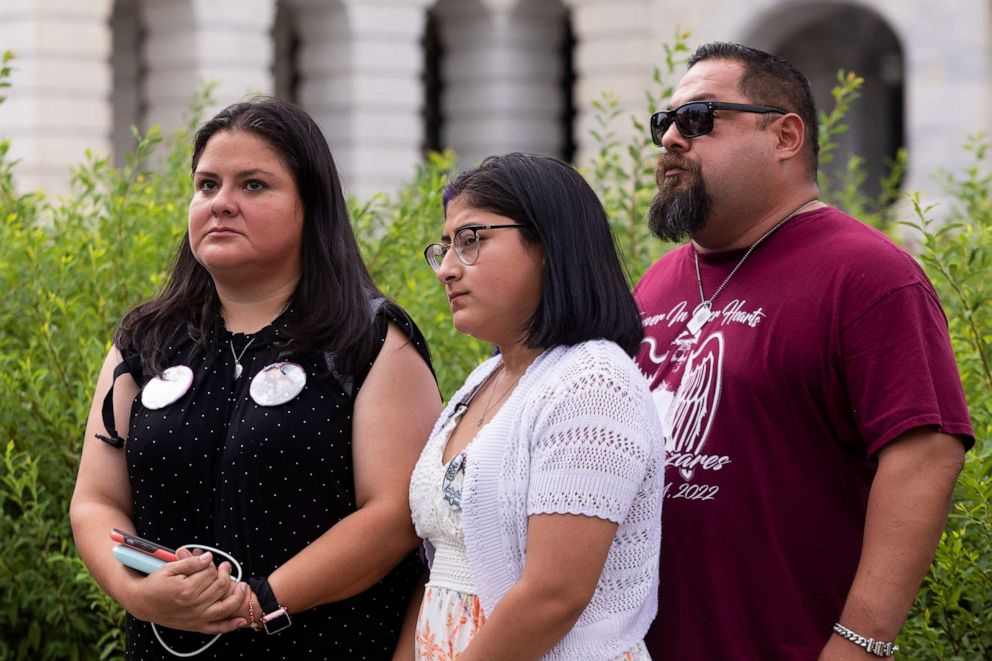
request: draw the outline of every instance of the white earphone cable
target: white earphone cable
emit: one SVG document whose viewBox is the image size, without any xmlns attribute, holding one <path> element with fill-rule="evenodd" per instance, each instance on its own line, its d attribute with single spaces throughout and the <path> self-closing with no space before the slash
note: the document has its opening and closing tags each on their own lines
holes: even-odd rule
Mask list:
<svg viewBox="0 0 992 661">
<path fill-rule="evenodd" d="M 179 547 L 179 549 L 191 549 L 196 548 L 204 550 L 220 556 L 231 562 L 233 570 L 236 571 L 236 576 L 232 572 L 231 580 L 238 583 L 242 577 L 242 566 L 232 556 L 216 548 L 199 544 L 186 544 Z M 151 625 L 153 633 L 158 641 L 165 650 L 177 657 L 191 657 L 200 654 L 214 644 L 224 634 L 218 634 L 212 639 L 200 648 L 191 652 L 178 652 L 169 647 L 163 640 L 157 629 L 156 625 L 153 622 Z"/>
</svg>

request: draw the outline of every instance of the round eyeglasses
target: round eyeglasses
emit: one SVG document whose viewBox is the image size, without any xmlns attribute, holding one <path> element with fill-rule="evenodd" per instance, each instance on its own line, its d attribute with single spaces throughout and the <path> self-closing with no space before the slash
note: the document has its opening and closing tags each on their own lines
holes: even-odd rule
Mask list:
<svg viewBox="0 0 992 661">
<path fill-rule="evenodd" d="M 500 224 L 498 225 L 471 225 L 463 227 L 457 230 L 450 245 L 446 245 L 442 243 L 432 243 L 425 248 L 424 255 L 429 265 L 435 272 L 439 271 L 445 256 L 450 248 L 454 247 L 458 259 L 466 266 L 471 266 L 479 259 L 481 240 L 478 233 L 483 231 L 507 228 L 516 228 L 529 226 L 525 224 Z"/>
<path fill-rule="evenodd" d="M 781 114 L 789 114 L 786 110 L 770 106 L 712 101 L 698 101 L 684 104 L 672 110 L 665 110 L 657 112 L 651 117 L 650 125 L 652 141 L 657 145 L 661 147 L 663 137 L 673 122 L 684 138 L 692 138 L 704 135 L 712 131 L 714 127 L 714 110 L 723 110 L 762 114 L 772 113 Z"/>
</svg>

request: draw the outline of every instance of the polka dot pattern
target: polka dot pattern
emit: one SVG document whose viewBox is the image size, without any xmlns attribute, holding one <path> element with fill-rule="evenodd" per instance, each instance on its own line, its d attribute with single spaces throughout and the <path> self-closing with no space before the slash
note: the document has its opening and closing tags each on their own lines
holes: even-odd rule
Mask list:
<svg viewBox="0 0 992 661">
<path fill-rule="evenodd" d="M 228 333 L 218 319 L 217 329 L 204 344 L 196 344 L 183 335 L 169 350 L 175 364 L 189 365 L 195 376 L 190 390 L 176 402 L 160 410 L 145 410 L 137 396 L 133 404 L 126 452 L 137 534 L 170 546 L 199 542 L 227 551 L 241 562 L 246 576 L 267 576 L 339 521 L 356 510 L 351 457 L 351 426 L 354 400 L 371 364 L 345 380 L 329 370 L 327 354 L 286 354 L 288 340 L 284 316 L 280 318 L 254 335 Z M 293 626 L 273 636 L 242 630 L 226 635 L 196 659 L 385 659 L 391 656 L 410 595 L 423 567 L 414 553 L 383 579 L 360 595 L 293 615 Z M 288 359 L 304 367 L 308 380 L 302 392 L 288 403 L 273 407 L 258 406 L 249 396 L 250 381 L 265 365 Z M 128 659 L 173 659 L 153 637 L 149 624 L 127 616 Z M 389 319 L 401 326 L 429 364 L 426 345 L 417 327 L 394 305 L 379 306 L 374 327 L 376 355 L 383 345 Z M 210 637 L 160 628 L 164 640 L 179 652 L 198 648 Z M 235 381 L 231 342 L 241 356 L 242 376 Z"/>
</svg>

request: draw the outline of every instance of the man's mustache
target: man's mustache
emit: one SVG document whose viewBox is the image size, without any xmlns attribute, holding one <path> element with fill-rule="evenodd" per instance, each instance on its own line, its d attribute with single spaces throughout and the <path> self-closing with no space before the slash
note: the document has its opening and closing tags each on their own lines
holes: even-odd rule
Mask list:
<svg viewBox="0 0 992 661">
<path fill-rule="evenodd" d="M 663 185 L 665 180 L 665 172 L 671 169 L 680 169 L 686 171 L 693 177 L 699 177 L 699 169 L 697 165 L 691 161 L 677 154 L 667 153 L 662 152 L 658 155 L 655 168 L 655 176 L 656 184 L 660 189 Z"/>
</svg>

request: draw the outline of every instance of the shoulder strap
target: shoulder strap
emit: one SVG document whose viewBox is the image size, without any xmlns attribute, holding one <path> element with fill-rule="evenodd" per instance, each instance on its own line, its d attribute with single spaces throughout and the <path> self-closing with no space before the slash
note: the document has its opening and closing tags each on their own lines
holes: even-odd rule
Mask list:
<svg viewBox="0 0 992 661">
<path fill-rule="evenodd" d="M 420 330 L 404 310 L 384 297 L 378 297 L 370 301 L 370 309 L 375 318 L 373 345 L 368 364 L 357 365 L 353 374 L 341 374 L 335 366 L 334 353 L 329 351 L 324 353 L 324 359 L 329 371 L 339 382 L 349 397 L 354 397 L 368 375 L 372 364 L 384 345 L 390 321 L 397 325 L 407 336 L 430 369 L 437 381 L 426 340 Z"/>
<path fill-rule="evenodd" d="M 102 415 L 104 426 L 110 435 L 95 434 L 97 438 L 116 448 L 122 448 L 126 441 L 117 433 L 113 404 L 114 385 L 119 377 L 126 373 L 131 374 L 135 381 L 140 383 L 140 379 L 142 375 L 142 364 L 138 355 L 132 355 L 123 359 L 115 368 L 113 374 L 113 382 L 104 399 L 102 407 Z"/>
<path fill-rule="evenodd" d="M 388 327 L 388 322 L 394 323 L 407 337 L 421 357 L 430 369 L 436 380 L 436 375 L 433 368 L 432 359 L 426 339 L 411 317 L 399 305 L 382 298 L 381 302 L 376 311 L 377 316 L 385 322 L 381 324 L 382 328 L 381 337 L 377 336 L 377 345 L 376 356 L 384 343 Z M 368 369 L 363 377 L 367 375 Z"/>
</svg>

